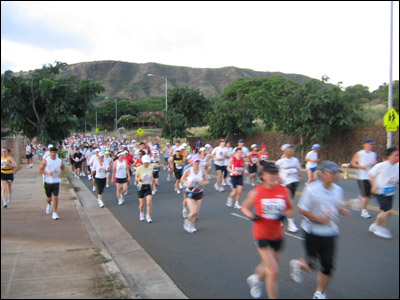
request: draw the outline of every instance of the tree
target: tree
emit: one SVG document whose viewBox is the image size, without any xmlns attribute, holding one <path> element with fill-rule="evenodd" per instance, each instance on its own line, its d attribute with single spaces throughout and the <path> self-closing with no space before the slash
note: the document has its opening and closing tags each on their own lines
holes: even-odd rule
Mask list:
<svg viewBox="0 0 400 300">
<path fill-rule="evenodd" d="M 225 89 L 220 98 L 221 99 L 214 99 L 212 103 L 212 110 L 207 115 L 207 119 L 209 126 L 208 131 L 211 137 L 215 138 L 224 137 L 227 139 L 232 135 L 250 135 L 254 126 L 253 121 L 257 116 L 257 109 L 252 92 L 259 89 L 265 79 L 266 78 L 260 78 L 254 79 L 246 78 L 244 79 L 239 79 L 232 85 Z"/>
<path fill-rule="evenodd" d="M 356 85 L 347 87 L 344 92 L 345 94 L 352 95 L 355 97 L 355 101 L 358 103 L 366 103 L 370 101 L 372 97 L 372 95 L 369 91 L 369 88 L 360 84 L 358 84 Z"/>
<path fill-rule="evenodd" d="M 187 130 L 187 121 L 186 117 L 182 114 L 172 111 L 168 110 L 168 113 L 163 115 L 158 122 L 158 126 L 162 128 L 162 133 L 161 137 L 165 138 L 172 141 L 173 139 L 178 137 L 183 138 L 190 134 Z"/>
<path fill-rule="evenodd" d="M 105 90 L 100 83 L 96 83 L 89 80 L 78 80 L 74 76 L 66 77 L 60 75 L 60 70 L 64 69 L 66 65 L 65 63 L 56 62 L 54 66 L 50 64 L 39 69 L 32 71 L 25 75 L 16 75 L 11 71 L 7 71 L 2 75 L 1 116 L 9 128 L 11 132 L 17 133 L 21 133 L 30 139 L 36 137 L 44 143 L 57 142 L 68 136 L 80 119 L 84 118 L 86 112 L 91 105 L 90 98 Z"/>
<path fill-rule="evenodd" d="M 131 115 L 123 115 L 118 119 L 118 123 L 119 125 L 124 127 L 128 129 L 134 127 L 134 122 L 136 121 L 136 117 Z"/>
<path fill-rule="evenodd" d="M 205 115 L 208 110 L 210 106 L 209 102 L 205 96 L 201 94 L 198 89 L 193 89 L 185 87 L 186 88 L 179 88 L 171 89 L 168 93 L 168 114 L 172 111 L 178 114 L 182 114 L 185 118 L 187 122 L 186 127 L 192 127 L 201 126 L 205 125 Z"/>
<path fill-rule="evenodd" d="M 288 82 L 284 83 L 285 79 L 280 80 L 281 85 L 277 90 L 276 81 L 271 92 L 261 92 L 271 97 L 266 102 L 267 105 L 261 106 L 263 112 L 261 117 L 268 129 L 274 126 L 275 129 L 281 131 L 286 135 L 295 134 L 299 134 L 302 142 L 300 148 L 303 149 L 310 146 L 313 140 L 325 144 L 325 138 L 331 133 L 339 133 L 340 131 L 353 126 L 361 121 L 360 109 L 354 101 L 356 95 L 343 93 L 339 86 L 328 85 L 322 81 L 314 80 L 307 81 L 300 85 Z M 275 93 L 280 90 L 280 96 Z"/>
</svg>

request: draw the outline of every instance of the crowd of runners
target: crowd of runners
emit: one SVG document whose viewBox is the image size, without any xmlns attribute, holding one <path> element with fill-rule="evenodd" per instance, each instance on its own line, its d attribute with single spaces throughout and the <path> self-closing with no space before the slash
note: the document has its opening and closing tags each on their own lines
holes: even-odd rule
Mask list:
<svg viewBox="0 0 400 300">
<path fill-rule="evenodd" d="M 183 229 L 189 233 L 198 231 L 195 226 L 204 195 L 204 187 L 213 180 L 210 175 L 214 164 L 217 176 L 214 186 L 216 192 L 224 192 L 229 185 L 230 189 L 225 205 L 242 211 L 245 216 L 254 221 L 253 234 L 261 260 L 254 273 L 247 278 L 252 298 L 260 298 L 264 284 L 270 298 L 278 297 L 278 265 L 284 234 L 282 220 L 287 219 L 287 230 L 294 233 L 300 231 L 292 218 L 296 210 L 293 201 L 299 182 L 303 180 L 300 171 L 301 163 L 294 155 L 293 144 L 283 144 L 281 158 L 275 162 L 269 160 L 267 146 L 254 144 L 247 148 L 241 138 L 235 148 L 222 138 L 214 148 L 209 144 L 202 145 L 199 141 L 194 147 L 176 140 L 173 146 L 169 142 L 162 148 L 157 138 L 151 143 L 132 140 L 121 140 L 99 135 L 75 134 L 58 146 L 68 153 L 66 160 L 77 179 L 86 176 L 92 183 L 93 192 L 97 192 L 99 208 L 104 208 L 103 191 L 112 184 L 116 185 L 115 202 L 123 206 L 130 182 L 136 185 L 139 202 L 139 220 L 151 223 L 152 197 L 157 192 L 161 168 L 167 171 L 167 181 L 175 180 L 171 186 L 178 195 L 183 189 L 182 204 Z M 336 238 L 339 234 L 339 215 L 349 216 L 343 204 L 343 189 L 336 184 L 341 169 L 336 163 L 329 161 L 320 162 L 318 153 L 321 146 L 315 143 L 305 157 L 307 174 L 306 187 L 297 205 L 299 213 L 304 217 L 301 226 L 305 235 L 306 258 L 290 260 L 291 278 L 296 282 L 302 282 L 302 272 L 316 270 L 320 266 L 317 278 L 317 288 L 314 299 L 323 299 L 334 268 L 334 254 Z M 372 233 L 383 238 L 390 239 L 393 235 L 386 226 L 392 209 L 393 198 L 399 181 L 398 149 L 394 148 L 387 149 L 384 162 L 378 163 L 373 147 L 374 143 L 370 138 L 363 141 L 363 149 L 356 153 L 351 161 L 351 166 L 359 170 L 357 177 L 361 193 L 359 202 L 362 218 L 372 218 L 366 209 L 370 195 L 376 195 L 381 211 L 369 228 Z M 40 166 L 47 198 L 46 213 L 56 220 L 60 218 L 57 214 L 59 183 L 65 169 L 63 161 L 57 157 L 58 149 L 51 144 L 40 152 Z M 4 209 L 11 201 L 12 170 L 17 165 L 6 149 L 2 149 L 2 196 Z M 28 143 L 25 149 L 30 168 L 34 148 Z M 254 187 L 242 202 L 243 186 L 246 182 Z"/>
</svg>

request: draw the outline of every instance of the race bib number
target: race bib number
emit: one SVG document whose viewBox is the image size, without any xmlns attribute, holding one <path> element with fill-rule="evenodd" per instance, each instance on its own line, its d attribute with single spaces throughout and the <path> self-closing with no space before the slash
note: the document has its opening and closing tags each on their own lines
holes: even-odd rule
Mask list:
<svg viewBox="0 0 400 300">
<path fill-rule="evenodd" d="M 238 176 L 239 175 L 243 175 L 243 172 L 244 168 L 238 168 L 240 167 L 236 168 L 235 170 Z"/>
<path fill-rule="evenodd" d="M 258 162 L 258 158 L 254 157 L 251 159 L 251 160 L 253 164 L 256 164 Z"/>
<path fill-rule="evenodd" d="M 1 163 L 1 168 L 6 168 L 7 166 L 7 161 L 6 160 L 2 160 Z"/>
<path fill-rule="evenodd" d="M 384 195 L 389 196 L 391 196 L 395 194 L 396 190 L 396 186 L 386 186 L 388 187 L 384 187 Z"/>
<path fill-rule="evenodd" d="M 283 199 L 273 198 L 275 199 L 261 199 L 262 211 L 262 217 L 267 218 L 265 219 L 279 220 L 286 208 L 286 201 Z"/>
<path fill-rule="evenodd" d="M 288 168 L 287 175 L 290 178 L 297 178 L 298 174 L 298 170 L 295 168 L 290 168 L 289 170 Z"/>
</svg>

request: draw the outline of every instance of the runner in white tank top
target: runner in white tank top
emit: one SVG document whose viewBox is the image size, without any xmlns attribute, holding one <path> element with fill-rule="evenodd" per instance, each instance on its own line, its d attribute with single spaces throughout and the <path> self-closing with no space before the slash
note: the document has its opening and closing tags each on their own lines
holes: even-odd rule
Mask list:
<svg viewBox="0 0 400 300">
<path fill-rule="evenodd" d="M 193 167 L 186 170 L 181 180 L 187 187 L 186 193 L 187 203 L 189 209 L 189 213 L 187 217 L 184 221 L 184 228 L 187 232 L 192 233 L 196 232 L 196 227 L 195 229 L 194 224 L 197 219 L 200 207 L 202 202 L 203 196 L 203 187 L 209 183 L 206 172 L 200 165 L 201 160 L 200 155 L 195 154 L 192 159 Z"/>
</svg>

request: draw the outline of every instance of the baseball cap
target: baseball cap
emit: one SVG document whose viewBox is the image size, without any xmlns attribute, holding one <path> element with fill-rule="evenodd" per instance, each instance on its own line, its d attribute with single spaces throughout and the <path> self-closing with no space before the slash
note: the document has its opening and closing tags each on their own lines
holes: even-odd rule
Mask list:
<svg viewBox="0 0 400 300">
<path fill-rule="evenodd" d="M 100 151 L 98 155 L 100 156 L 104 156 L 105 154 L 105 153 L 101 151 L 101 153 Z"/>
<path fill-rule="evenodd" d="M 335 163 L 331 161 L 323 161 L 319 167 L 319 170 L 323 171 L 325 170 L 331 172 L 343 172 L 343 170 Z"/>
<path fill-rule="evenodd" d="M 292 148 L 294 146 L 291 144 L 284 144 L 281 148 L 282 151 L 284 151 L 289 148 Z"/>
<path fill-rule="evenodd" d="M 263 168 L 264 173 L 265 172 L 272 173 L 277 173 L 279 172 L 279 168 L 278 167 L 275 163 L 267 161 L 261 161 L 261 163 L 260 163 Z"/>
<path fill-rule="evenodd" d="M 311 149 L 312 150 L 314 150 L 320 148 L 320 145 L 318 144 L 314 144 Z"/>
<path fill-rule="evenodd" d="M 252 149 L 256 147 L 258 147 L 258 145 L 256 144 L 252 144 L 251 146 L 251 150 Z"/>
<path fill-rule="evenodd" d="M 265 149 L 269 148 L 265 145 L 261 145 L 263 146 L 261 148 Z"/>
<path fill-rule="evenodd" d="M 366 144 L 366 143 L 374 145 L 375 144 L 377 144 L 370 138 L 366 138 L 368 139 L 365 139 L 363 143 Z"/>
<path fill-rule="evenodd" d="M 150 163 L 151 161 L 151 160 L 150 156 L 146 155 L 144 155 L 142 159 L 142 162 L 145 163 Z"/>
<path fill-rule="evenodd" d="M 244 142 L 244 139 L 240 139 L 239 138 L 238 143 L 240 143 Z"/>
<path fill-rule="evenodd" d="M 201 159 L 199 155 L 197 154 L 195 154 L 192 158 L 192 162 L 200 161 Z"/>
<path fill-rule="evenodd" d="M 201 147 L 199 150 L 199 152 L 206 151 L 206 148 L 205 147 Z"/>
<path fill-rule="evenodd" d="M 105 154 L 109 154 L 111 153 L 107 150 L 106 152 L 105 150 Z"/>
</svg>

